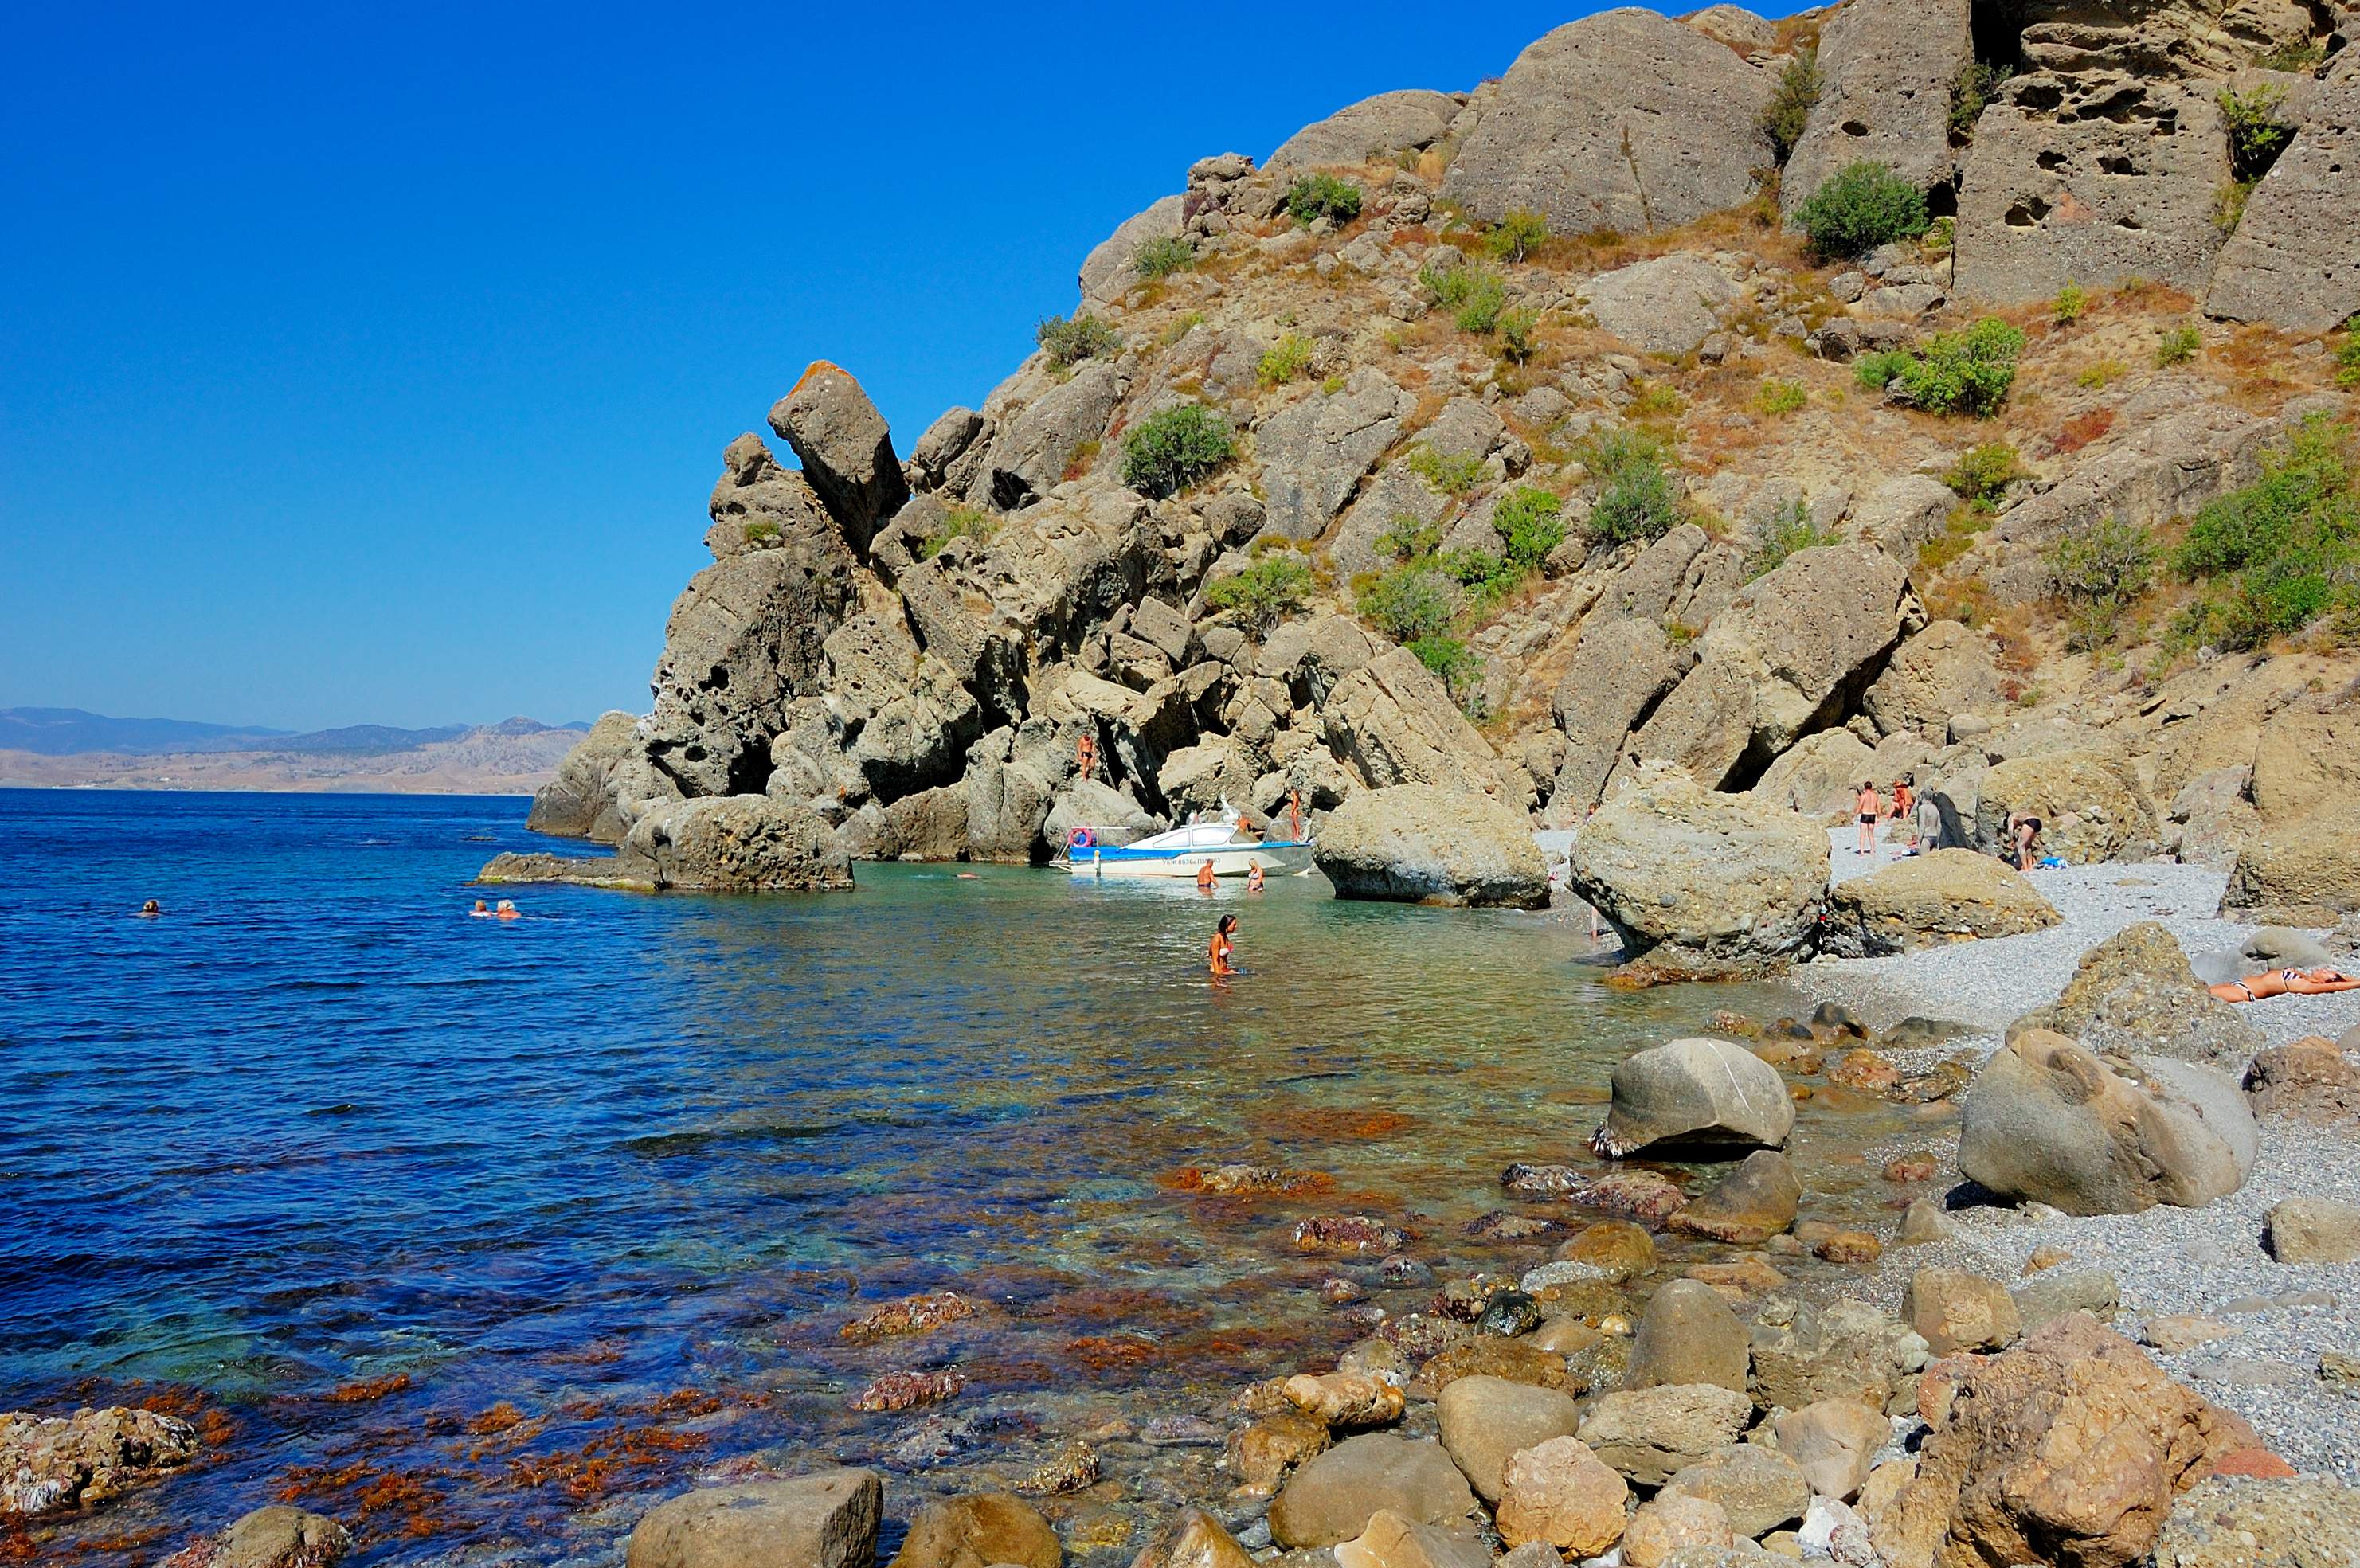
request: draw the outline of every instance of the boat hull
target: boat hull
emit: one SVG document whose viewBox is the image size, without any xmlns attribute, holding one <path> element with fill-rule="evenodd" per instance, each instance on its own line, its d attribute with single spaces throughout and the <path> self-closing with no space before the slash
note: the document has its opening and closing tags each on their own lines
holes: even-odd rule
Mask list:
<svg viewBox="0 0 2360 1568">
<path fill-rule="evenodd" d="M 1258 866 L 1266 875 L 1291 869 L 1307 855 L 1309 844 L 1251 844 L 1213 848 L 1191 848 L 1142 852 L 1110 846 L 1077 849 L 1069 857 L 1054 863 L 1076 876 L 1195 879 L 1208 862 L 1217 878 L 1244 877 Z"/>
</svg>

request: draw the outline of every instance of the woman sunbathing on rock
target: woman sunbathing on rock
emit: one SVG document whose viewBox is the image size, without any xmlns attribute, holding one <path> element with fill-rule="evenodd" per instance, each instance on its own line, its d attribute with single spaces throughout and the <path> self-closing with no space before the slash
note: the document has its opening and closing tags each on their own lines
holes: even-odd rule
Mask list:
<svg viewBox="0 0 2360 1568">
<path fill-rule="evenodd" d="M 2227 1003 L 2237 1004 L 2287 994 L 2321 995 L 2360 989 L 2360 978 L 2350 977 L 2333 968 L 2319 968 L 2307 971 L 2289 968 L 2255 975 L 2243 979 L 2208 986 L 2211 995 Z"/>
</svg>

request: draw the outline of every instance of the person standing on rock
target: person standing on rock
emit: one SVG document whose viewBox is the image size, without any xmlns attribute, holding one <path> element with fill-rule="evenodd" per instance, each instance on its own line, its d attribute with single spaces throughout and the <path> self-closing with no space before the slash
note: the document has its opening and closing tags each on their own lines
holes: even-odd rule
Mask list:
<svg viewBox="0 0 2360 1568">
<path fill-rule="evenodd" d="M 1095 772 L 1095 738 L 1089 733 L 1084 733 L 1077 741 L 1076 751 L 1076 768 L 1077 777 L 1084 779 L 1093 779 Z"/>
<path fill-rule="evenodd" d="M 1881 801 L 1874 784 L 1871 781 L 1863 781 L 1857 801 L 1858 838 L 1856 853 L 1862 856 L 1873 854 L 1876 824 L 1881 812 Z"/>
</svg>

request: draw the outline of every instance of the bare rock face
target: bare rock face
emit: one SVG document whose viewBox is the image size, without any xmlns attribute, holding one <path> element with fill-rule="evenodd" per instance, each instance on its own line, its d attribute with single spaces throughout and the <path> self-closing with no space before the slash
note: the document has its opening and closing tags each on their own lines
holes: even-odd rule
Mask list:
<svg viewBox="0 0 2360 1568">
<path fill-rule="evenodd" d="M 1666 944 L 1684 953 L 1740 964 L 1768 965 L 1807 953 L 1825 902 L 1830 862 L 1825 830 L 1806 818 L 1700 788 L 1677 768 L 1645 767 L 1588 822 L 1577 844 L 1573 866 L 1574 890 L 1612 923 L 1633 954 Z"/>
<path fill-rule="evenodd" d="M 2180 1495 L 2205 1476 L 2220 1458 L 2251 1440 L 2250 1429 L 2170 1379 L 2133 1343 L 2079 1313 L 2046 1324 L 2019 1345 L 1971 1370 L 1921 1449 L 1916 1474 L 1875 1519 L 1875 1544 L 1891 1568 L 2041 1561 L 2122 1568 L 2147 1556 Z"/>
<path fill-rule="evenodd" d="M 2223 900 L 2223 911 L 2264 909 L 2324 909 L 2343 912 L 2360 905 L 2360 832 L 2341 813 L 2325 813 L 2304 821 L 2268 827 L 2243 845 Z"/>
<path fill-rule="evenodd" d="M 2308 121 L 2249 198 L 2238 227 L 2220 254 L 2204 305 L 2208 314 L 2231 320 L 2268 322 L 2295 332 L 2325 332 L 2360 310 L 2360 263 L 2344 223 L 2320 221 L 2322 214 L 2349 214 L 2360 207 L 2360 73 L 2348 49 L 2336 72 L 2311 93 Z"/>
<path fill-rule="evenodd" d="M 963 406 L 956 406 L 943 412 L 920 438 L 912 452 L 906 471 L 913 490 L 964 489 L 963 471 L 969 466 L 962 461 L 970 453 L 988 425 L 981 413 Z"/>
<path fill-rule="evenodd" d="M 639 821 L 617 856 L 617 868 L 643 867 L 655 887 L 724 891 L 823 890 L 848 888 L 853 885 L 848 861 L 834 832 L 813 812 L 755 794 L 691 800 Z"/>
<path fill-rule="evenodd" d="M 1961 294 L 2001 302 L 2050 298 L 2069 281 L 2095 289 L 2136 276 L 2201 295 L 2205 289 L 2223 238 L 2211 218 L 2217 192 L 2230 177 L 2227 144 L 2212 86 L 2099 71 L 2065 75 L 2037 71 L 2008 82 L 1979 120 L 1961 187 L 1956 242 L 1956 284 Z"/>
<path fill-rule="evenodd" d="M 1185 195 L 1176 193 L 1162 198 L 1118 226 L 1111 234 L 1090 251 L 1080 267 L 1077 280 L 1085 304 L 1118 300 L 1138 280 L 1134 263 L 1138 247 L 1153 240 L 1175 237 L 1182 233 L 1185 216 Z"/>
<path fill-rule="evenodd" d="M 1635 1328 L 1623 1387 L 1636 1389 L 1664 1385 L 1714 1384 L 1743 1393 L 1747 1379 L 1748 1343 L 1746 1331 L 1719 1292 L 1699 1280 L 1683 1279 L 1666 1282 L 1649 1301 Z"/>
<path fill-rule="evenodd" d="M 1103 436 L 1126 385 L 1114 365 L 1092 359 L 1077 367 L 1069 379 L 1050 388 L 1011 419 L 992 443 L 971 483 L 969 501 L 1001 510 L 1016 510 L 1038 501 L 1061 482 L 1080 447 Z"/>
<path fill-rule="evenodd" d="M 2150 853 L 2158 830 L 2157 811 L 2141 789 L 2127 759 L 2109 746 L 2019 757 L 1995 765 L 1983 776 L 1972 829 L 1974 847 L 1992 854 L 2006 853 L 2010 842 L 2007 825 L 2010 816 L 2027 814 L 2043 822 L 2038 852 L 2076 865 L 2136 858 Z"/>
<path fill-rule="evenodd" d="M 855 549 L 863 551 L 879 527 L 908 499 L 909 489 L 884 419 L 853 376 L 825 360 L 811 364 L 794 388 L 770 411 L 771 429 L 790 442 L 803 464 L 804 476 Z"/>
<path fill-rule="evenodd" d="M 1989 1059 L 1964 1098 L 1959 1159 L 1961 1172 L 2005 1199 L 2040 1201 L 2073 1215 L 2140 1212 L 2159 1203 L 2193 1208 L 2236 1190 L 2244 1178 L 2237 1145 L 2252 1142 L 2251 1115 L 2238 1094 L 2191 1096 L 2162 1074 L 2147 1073 L 2144 1083 L 2124 1078 L 2075 1042 L 2043 1029 L 2024 1031 Z"/>
<path fill-rule="evenodd" d="M 195 1455 L 200 1446 L 195 1430 L 183 1421 L 143 1409 L 119 1406 L 79 1410 L 69 1417 L 44 1417 L 23 1411 L 0 1414 L 0 1513 L 37 1517 L 108 1502 L 159 1471 L 184 1464 Z"/>
<path fill-rule="evenodd" d="M 1463 105 L 1460 99 L 1440 92 L 1413 89 L 1382 93 L 1359 102 L 1296 132 L 1273 153 L 1264 167 L 1275 168 L 1356 165 L 1431 147 L 1447 136 Z"/>
<path fill-rule="evenodd" d="M 2315 38 L 2315 7 L 2299 0 L 2139 0 L 2136 3 L 2092 5 L 2084 0 L 2028 0 L 2015 9 L 2023 27 L 2020 43 L 2028 68 L 2060 71 L 2116 71 L 2166 78 L 2220 78 L 2246 66 L 2256 53 Z"/>
<path fill-rule="evenodd" d="M 1550 798 L 1552 811 L 1568 825 L 1599 800 L 1625 739 L 1677 681 L 1689 660 L 1685 649 L 1676 647 L 1655 621 L 1637 616 L 1620 616 L 1586 622 L 1553 699 L 1553 712 L 1568 745 Z"/>
<path fill-rule="evenodd" d="M 1328 698 L 1323 715 L 1325 736 L 1332 751 L 1378 789 L 1412 783 L 1496 795 L 1502 792 L 1502 771 L 1491 746 L 1466 719 L 1438 679 L 1409 650 L 1392 647 L 1338 681 Z"/>
<path fill-rule="evenodd" d="M 819 497 L 803 475 L 782 468 L 759 436 L 749 431 L 734 440 L 724 452 L 724 471 L 709 497 L 708 511 L 712 523 L 705 540 L 716 561 L 749 549 L 771 548 L 782 540 L 814 536 L 835 527 Z"/>
<path fill-rule="evenodd" d="M 1789 220 L 1822 182 L 1851 164 L 1864 160 L 1883 163 L 1916 187 L 1928 188 L 1949 175 L 1952 158 L 1948 129 L 1952 85 L 1972 55 L 1969 0 L 1853 0 L 1833 11 L 1821 32 L 1818 59 L 1823 91 L 1786 165 L 1781 186 L 1781 205 Z"/>
<path fill-rule="evenodd" d="M 1927 1365 L 1927 1342 L 1891 1315 L 1860 1301 L 1842 1299 L 1825 1304 L 1775 1296 L 1758 1310 L 1750 1331 L 1755 1401 L 1763 1408 L 1797 1410 L 1826 1399 L 1848 1399 L 1885 1410 L 1896 1399 L 1914 1409 L 1913 1376 Z"/>
<path fill-rule="evenodd" d="M 1721 326 L 1721 317 L 1736 304 L 1740 292 L 1730 278 L 1704 256 L 1681 252 L 1622 267 L 1590 279 L 1579 286 L 1579 299 L 1600 327 L 1639 352 L 1670 357 L 1691 353 Z"/>
<path fill-rule="evenodd" d="M 853 1568 L 873 1562 L 883 1491 L 877 1475 L 868 1470 L 833 1470 L 789 1480 L 701 1488 L 673 1498 L 647 1513 L 632 1531 L 627 1551 L 628 1568 L 749 1568 L 758 1563 L 794 1564 L 796 1568 Z"/>
<path fill-rule="evenodd" d="M 1830 931 L 1822 947 L 1841 956 L 1863 957 L 1907 953 L 1961 941 L 2022 934 L 2060 924 L 2061 917 L 2022 874 L 1991 856 L 1962 849 L 1945 849 L 1898 862 L 1867 876 L 1845 880 L 1830 892 Z"/>
<path fill-rule="evenodd" d="M 1256 432 L 1254 447 L 1262 469 L 1266 511 L 1265 531 L 1298 540 L 1317 539 L 1349 501 L 1375 463 L 1399 436 L 1402 424 L 1415 408 L 1415 398 L 1377 370 L 1365 368 L 1353 372 L 1342 388 L 1332 395 L 1319 389 L 1266 419 Z"/>
<path fill-rule="evenodd" d="M 1776 27 L 1765 18 L 1732 4 L 1719 4 L 1679 16 L 1678 20 L 1744 57 L 1774 49 L 1777 37 Z"/>
<path fill-rule="evenodd" d="M 1913 731 L 1940 739 L 1946 733 L 1950 717 L 1991 711 L 1999 706 L 1999 673 L 1988 638 L 1956 621 L 1934 621 L 1897 648 L 1883 672 L 1863 695 L 1863 709 L 1884 735 Z"/>
<path fill-rule="evenodd" d="M 650 757 L 690 796 L 759 790 L 768 778 L 770 740 L 785 728 L 785 705 L 814 684 L 825 668 L 824 641 L 856 602 L 851 557 L 833 535 L 735 555 L 696 573 L 673 606 L 653 681 L 655 707 L 648 726 Z"/>
<path fill-rule="evenodd" d="M 1875 753 L 1847 728 L 1826 730 L 1804 738 L 1772 763 L 1748 794 L 1751 798 L 1833 826 L 1853 819 L 1860 782 L 1885 775 Z"/>
<path fill-rule="evenodd" d="M 556 836 L 584 838 L 610 844 L 619 843 L 628 825 L 615 821 L 616 810 L 607 780 L 617 764 L 642 755 L 636 737 L 637 719 L 628 713 L 612 712 L 602 715 L 590 731 L 560 762 L 552 780 L 536 791 L 526 824 L 530 830 Z"/>
<path fill-rule="evenodd" d="M 913 1517 L 901 1550 L 892 1560 L 891 1568 L 989 1568 L 996 1564 L 1011 1564 L 1017 1568 L 1060 1568 L 1064 1552 L 1054 1530 L 1038 1510 L 1012 1496 L 1000 1493 L 982 1493 L 937 1499 L 922 1506 Z"/>
<path fill-rule="evenodd" d="M 1537 909 L 1548 901 L 1546 866 L 1522 814 L 1474 791 L 1407 784 L 1360 793 L 1338 806 L 1319 835 L 1316 862 L 1342 898 Z"/>
<path fill-rule="evenodd" d="M 1636 234 L 1671 227 L 1746 201 L 1754 190 L 1754 171 L 1770 162 L 1770 149 L 1756 124 L 1773 89 L 1768 74 L 1741 60 L 1731 49 L 1656 13 L 1622 8 L 1568 24 L 1543 37 L 1520 54 L 1446 175 L 1443 194 L 1491 222 L 1517 208 L 1540 212 L 1561 233 L 1579 234 L 1604 227 Z"/>
<path fill-rule="evenodd" d="M 1958 498 L 1945 485 L 1927 474 L 1898 475 L 1878 485 L 1853 506 L 1849 526 L 1861 540 L 1877 545 L 1906 566 L 1914 564 L 1922 547 L 1939 535 L 1958 504 Z"/>
</svg>

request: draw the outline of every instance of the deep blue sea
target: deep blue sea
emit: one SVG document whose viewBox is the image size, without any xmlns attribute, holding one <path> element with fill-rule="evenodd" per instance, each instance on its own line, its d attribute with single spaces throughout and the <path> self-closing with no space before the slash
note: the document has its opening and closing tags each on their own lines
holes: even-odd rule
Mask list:
<svg viewBox="0 0 2360 1568">
<path fill-rule="evenodd" d="M 1216 1412 L 1241 1383 L 1317 1359 L 1366 1333 L 1374 1309 L 1321 1301 L 1338 1265 L 1293 1251 L 1292 1226 L 1312 1213 L 1371 1213 L 1406 1226 L 1435 1269 L 1529 1267 L 1547 1255 L 1468 1237 L 1513 1160 L 1577 1160 L 1621 1054 L 1701 1027 L 1714 1007 L 1793 1005 L 1770 989 L 1609 993 L 1585 922 L 1334 902 L 1318 878 L 1275 880 L 1266 894 L 1076 881 L 1045 869 L 860 866 L 852 894 L 751 898 L 512 888 L 526 919 L 471 920 L 471 875 L 497 851 L 539 847 L 518 799 L 0 791 L 0 1410 L 148 1401 L 200 1422 L 205 1457 L 117 1505 L 38 1532 L 44 1554 L 147 1560 L 265 1501 L 302 1501 L 355 1527 L 366 1562 L 605 1560 L 646 1503 L 694 1477 L 827 1456 L 885 1465 L 897 1514 L 927 1487 L 1008 1483 L 1082 1432 L 1100 1432 L 1111 1485 L 1054 1505 L 1078 1556 L 1125 1559 L 1210 1453 L 1125 1441 L 1124 1423 Z M 990 1310 L 925 1339 L 855 1344 L 838 1331 L 877 1300 L 955 1287 Z M 852 1411 L 855 1390 L 893 1369 L 957 1370 L 968 1387 L 931 1410 Z M 1317 1178 L 1283 1198 L 1208 1199 L 1183 1172 L 1241 1160 Z M 1244 976 L 1218 986 L 1202 973 L 1205 938 L 1219 910 L 1240 912 Z M 1370 1279 L 1370 1301 L 1399 1312 L 1432 1296 Z"/>
</svg>

